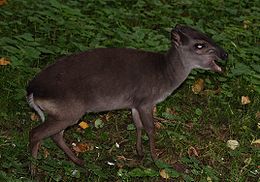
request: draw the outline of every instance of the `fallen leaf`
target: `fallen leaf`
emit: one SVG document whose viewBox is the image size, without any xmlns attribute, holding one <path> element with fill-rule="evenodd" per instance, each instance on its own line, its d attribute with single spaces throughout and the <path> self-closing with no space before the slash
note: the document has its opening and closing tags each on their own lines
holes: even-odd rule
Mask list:
<svg viewBox="0 0 260 182">
<path fill-rule="evenodd" d="M 239 148 L 239 142 L 236 140 L 228 140 L 227 143 L 227 147 L 228 147 L 233 150 L 235 150 L 238 146 Z"/>
<path fill-rule="evenodd" d="M 246 105 L 250 103 L 251 102 L 248 96 L 242 96 L 241 99 L 241 103 L 242 105 Z"/>
<path fill-rule="evenodd" d="M 39 116 L 35 113 L 32 113 L 30 117 L 31 120 L 34 121 L 38 121 L 39 120 Z"/>
<path fill-rule="evenodd" d="M 243 23 L 244 30 L 245 29 L 247 29 L 248 28 L 250 23 L 252 23 L 248 20 L 244 20 Z"/>
<path fill-rule="evenodd" d="M 244 161 L 244 162 L 247 166 L 251 163 L 252 159 L 251 156 L 250 158 L 246 158 Z"/>
<path fill-rule="evenodd" d="M 190 130 L 192 130 L 194 126 L 193 122 L 188 122 L 185 126 Z"/>
<path fill-rule="evenodd" d="M 198 157 L 199 156 L 198 151 L 195 147 L 191 146 L 191 148 L 190 146 L 188 150 L 188 154 L 191 158 L 191 156 L 195 156 Z"/>
<path fill-rule="evenodd" d="M 256 119 L 260 121 L 260 111 L 257 111 L 256 114 Z"/>
<path fill-rule="evenodd" d="M 105 120 L 108 121 L 113 117 L 113 113 L 112 112 L 108 112 L 105 116 Z"/>
<path fill-rule="evenodd" d="M 159 122 L 155 122 L 154 124 L 156 129 L 163 129 L 164 128 L 162 124 Z"/>
<path fill-rule="evenodd" d="M 9 60 L 6 59 L 8 58 L 3 58 L 5 57 L 1 58 L 0 59 L 0 66 L 4 66 L 9 65 L 11 64 Z M 1 1 L 0 0 L 0 2 L 1 2 Z M 0 5 L 1 5 L 1 4 L 0 3 Z"/>
<path fill-rule="evenodd" d="M 193 93 L 198 94 L 204 89 L 204 85 L 205 81 L 203 79 L 199 79 L 196 81 L 195 82 L 192 86 L 192 89 Z"/>
<path fill-rule="evenodd" d="M 165 179 L 169 179 L 170 176 L 169 175 L 166 171 L 167 170 L 163 169 L 161 170 L 160 171 L 160 176 Z"/>
<path fill-rule="evenodd" d="M 214 90 L 212 90 L 208 89 L 204 90 L 202 94 L 206 95 L 206 96 L 214 94 L 212 95 L 215 95 L 220 94 L 222 90 L 221 89 L 220 87 Z"/>
<path fill-rule="evenodd" d="M 77 143 L 79 144 L 74 144 L 72 148 L 73 148 L 74 151 L 78 153 L 82 153 L 88 151 L 90 151 L 94 149 L 93 145 L 92 145 L 88 143 Z"/>
<path fill-rule="evenodd" d="M 169 114 L 175 115 L 178 114 L 174 108 L 166 108 L 165 112 Z"/>
<path fill-rule="evenodd" d="M 79 126 L 83 129 L 89 128 L 89 126 L 87 122 L 83 121 L 79 123 Z"/>
<path fill-rule="evenodd" d="M 8 3 L 7 2 L 6 0 L 0 0 L 0 6 Z"/>
<path fill-rule="evenodd" d="M 45 147 L 43 150 L 44 154 L 44 158 L 47 158 L 48 157 L 50 153 L 49 152 Z"/>
<path fill-rule="evenodd" d="M 253 141 L 252 140 L 251 145 L 257 146 L 255 147 L 260 147 L 260 139 L 258 139 Z"/>
<path fill-rule="evenodd" d="M 122 156 L 117 156 L 117 158 L 116 156 L 117 160 L 121 160 L 125 161 L 128 160 L 126 157 Z"/>
<path fill-rule="evenodd" d="M 207 180 L 207 182 L 212 182 L 212 180 L 208 175 Z"/>
<path fill-rule="evenodd" d="M 124 166 L 133 167 L 140 163 L 140 160 L 136 160 L 129 158 L 127 158 L 123 156 L 116 156 L 116 164 L 118 168 L 123 168 Z"/>
<path fill-rule="evenodd" d="M 256 139 L 258 140 L 254 140 L 251 144 L 260 144 L 260 139 Z"/>
</svg>

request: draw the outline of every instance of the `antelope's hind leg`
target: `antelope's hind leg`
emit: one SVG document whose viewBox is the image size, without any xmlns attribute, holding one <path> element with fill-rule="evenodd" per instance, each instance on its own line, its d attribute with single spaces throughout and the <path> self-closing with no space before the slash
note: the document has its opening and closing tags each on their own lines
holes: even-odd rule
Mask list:
<svg viewBox="0 0 260 182">
<path fill-rule="evenodd" d="M 64 140 L 63 136 L 64 130 L 52 136 L 51 137 L 54 142 L 65 152 L 70 159 L 71 160 L 76 164 L 80 166 L 83 166 L 84 165 L 84 161 L 78 158 L 67 145 Z"/>
</svg>

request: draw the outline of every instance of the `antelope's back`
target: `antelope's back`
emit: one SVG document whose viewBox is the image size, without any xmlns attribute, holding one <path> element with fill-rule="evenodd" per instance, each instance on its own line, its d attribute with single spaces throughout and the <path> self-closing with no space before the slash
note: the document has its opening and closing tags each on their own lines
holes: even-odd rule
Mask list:
<svg viewBox="0 0 260 182">
<path fill-rule="evenodd" d="M 60 59 L 40 72 L 29 84 L 27 88 L 27 95 L 33 93 L 34 97 L 45 98 L 64 98 L 72 96 L 77 97 L 86 97 L 90 98 L 96 96 L 100 96 L 118 95 L 122 93 L 134 91 L 138 87 L 140 87 L 141 82 L 147 82 L 147 77 L 151 77 L 150 80 L 154 77 L 158 76 L 156 73 L 159 68 L 163 65 L 163 56 L 162 54 L 136 50 L 123 48 L 102 48 L 100 49 L 96 49 L 68 56 Z"/>
</svg>

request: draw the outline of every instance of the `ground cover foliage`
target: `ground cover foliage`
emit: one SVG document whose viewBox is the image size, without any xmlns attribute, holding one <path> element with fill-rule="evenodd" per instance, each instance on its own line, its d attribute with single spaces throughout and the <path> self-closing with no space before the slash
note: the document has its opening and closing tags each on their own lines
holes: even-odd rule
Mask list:
<svg viewBox="0 0 260 182">
<path fill-rule="evenodd" d="M 61 1 L 55 0 L 42 1 L 36 0 L 11 0 L 0 5 L 0 56 L 1 60 L 0 73 L 0 181 L 85 181 L 89 180 L 100 181 L 163 181 L 167 179 L 175 181 L 258 181 L 260 172 L 259 154 L 259 143 L 255 142 L 259 137 L 260 100 L 259 29 L 260 10 L 258 1 L 245 1 L 229 0 L 205 1 L 135 0 L 131 1 L 113 0 L 95 0 L 81 1 L 65 0 Z M 76 52 L 87 50 L 99 47 L 129 47 L 151 51 L 162 52 L 166 51 L 170 46 L 169 35 L 170 29 L 178 23 L 190 25 L 197 28 L 211 36 L 220 45 L 226 49 L 229 54 L 229 60 L 221 65 L 225 68 L 225 74 L 219 74 L 195 70 L 181 87 L 164 102 L 158 105 L 155 110 L 156 131 L 156 145 L 161 153 L 159 162 L 153 163 L 149 154 L 147 136 L 144 136 L 145 156 L 142 161 L 138 160 L 135 150 L 135 129 L 132 123 L 130 111 L 125 110 L 85 115 L 81 120 L 86 122 L 87 127 L 74 126 L 67 130 L 65 137 L 68 143 L 86 162 L 86 168 L 81 168 L 72 164 L 60 150 L 49 140 L 45 140 L 42 145 L 38 162 L 38 174 L 33 180 L 28 171 L 28 165 L 31 159 L 27 149 L 29 130 L 40 123 L 27 105 L 25 97 L 25 88 L 29 80 L 44 67 L 54 62 L 56 58 Z M 231 139 L 238 141 L 240 146 L 233 150 L 226 146 L 226 142 Z M 187 167 L 188 170 L 176 170 L 178 166 L 176 161 Z M 202 79 L 205 84 L 200 84 L 197 79 Z M 245 100 L 240 102 L 243 95 Z"/>
</svg>

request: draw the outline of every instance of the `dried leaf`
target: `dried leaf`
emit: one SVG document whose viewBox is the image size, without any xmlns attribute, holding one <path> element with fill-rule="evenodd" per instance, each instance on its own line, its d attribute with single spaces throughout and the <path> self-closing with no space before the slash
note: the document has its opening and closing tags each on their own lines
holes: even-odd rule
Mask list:
<svg viewBox="0 0 260 182">
<path fill-rule="evenodd" d="M 191 158 L 191 156 L 195 156 L 198 157 L 199 156 L 198 151 L 195 147 L 191 146 L 191 148 L 190 146 L 188 150 L 188 154 Z"/>
<path fill-rule="evenodd" d="M 161 170 L 160 171 L 160 176 L 165 179 L 169 179 L 170 176 L 169 175 L 166 171 L 167 170 L 163 169 Z"/>
<path fill-rule="evenodd" d="M 46 158 L 50 155 L 49 151 L 45 148 L 43 148 L 44 156 L 44 158 Z"/>
<path fill-rule="evenodd" d="M 212 182 L 212 180 L 208 175 L 207 180 L 207 182 Z"/>
<path fill-rule="evenodd" d="M 79 144 L 74 144 L 72 148 L 74 148 L 72 149 L 78 153 L 81 153 L 92 150 L 94 149 L 93 145 L 92 145 L 88 143 L 77 143 Z"/>
<path fill-rule="evenodd" d="M 39 120 L 39 116 L 35 113 L 32 113 L 30 117 L 31 120 L 34 121 L 38 121 Z"/>
<path fill-rule="evenodd" d="M 227 143 L 227 147 L 228 147 L 233 150 L 235 150 L 238 146 L 239 148 L 239 142 L 236 140 L 228 140 Z"/>
<path fill-rule="evenodd" d="M 256 115 L 256 119 L 260 121 L 260 111 L 257 111 Z"/>
<path fill-rule="evenodd" d="M 254 140 L 251 144 L 260 144 L 260 139 L 256 139 L 258 140 Z"/>
<path fill-rule="evenodd" d="M 87 122 L 83 121 L 79 123 L 79 126 L 83 129 L 89 128 L 89 126 Z"/>
<path fill-rule="evenodd" d="M 169 114 L 174 115 L 178 114 L 174 108 L 166 108 L 165 112 Z"/>
<path fill-rule="evenodd" d="M 112 112 L 108 112 L 105 116 L 104 120 L 105 119 L 107 121 L 108 121 L 113 117 L 113 113 Z"/>
<path fill-rule="evenodd" d="M 212 95 L 215 95 L 220 94 L 222 90 L 221 89 L 220 87 L 214 90 L 212 90 L 208 89 L 204 90 L 202 94 L 206 95 L 206 96 L 214 94 Z"/>
<path fill-rule="evenodd" d="M 198 94 L 204 89 L 204 85 L 205 81 L 203 79 L 199 79 L 196 81 L 195 82 L 192 86 L 192 89 L 193 93 Z"/>
<path fill-rule="evenodd" d="M 1 58 L 0 59 L 0 66 L 4 66 L 9 65 L 11 64 L 9 60 L 6 59 L 8 58 L 3 58 L 5 57 Z M 0 2 L 1 2 L 1 1 L 0 0 Z M 0 3 L 0 5 L 1 5 L 1 4 Z"/>
<path fill-rule="evenodd" d="M 122 156 L 118 156 L 116 157 L 118 161 L 119 160 L 126 161 L 128 159 L 126 157 Z"/>
<path fill-rule="evenodd" d="M 251 102 L 248 96 L 242 96 L 241 99 L 241 103 L 242 105 L 246 105 L 250 103 Z"/>
<path fill-rule="evenodd" d="M 8 3 L 7 2 L 6 0 L 0 0 L 0 6 Z"/>
<path fill-rule="evenodd" d="M 244 29 L 247 29 L 249 26 L 251 22 L 249 20 L 245 20 L 244 19 L 243 24 Z"/>
<path fill-rule="evenodd" d="M 125 165 L 129 167 L 133 166 L 132 167 L 137 165 L 140 161 L 139 160 L 135 160 L 130 158 L 127 158 L 123 156 L 116 156 L 116 164 L 118 168 L 123 168 Z"/>
<path fill-rule="evenodd" d="M 250 157 L 251 158 L 246 158 L 244 161 L 244 162 L 247 166 L 252 162 L 252 158 Z"/>
<path fill-rule="evenodd" d="M 252 141 L 251 144 L 257 147 L 260 147 L 260 139 L 259 139 Z"/>
<path fill-rule="evenodd" d="M 162 124 L 159 122 L 155 122 L 155 124 L 154 124 L 156 129 L 163 129 L 164 128 Z"/>
<path fill-rule="evenodd" d="M 192 130 L 194 126 L 193 122 L 188 122 L 185 126 L 190 130 Z"/>
</svg>

